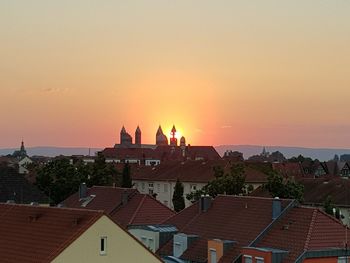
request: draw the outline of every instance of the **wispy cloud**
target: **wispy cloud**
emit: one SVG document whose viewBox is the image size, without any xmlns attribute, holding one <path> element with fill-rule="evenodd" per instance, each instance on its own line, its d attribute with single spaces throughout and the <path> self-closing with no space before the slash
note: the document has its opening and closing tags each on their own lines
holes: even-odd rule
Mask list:
<svg viewBox="0 0 350 263">
<path fill-rule="evenodd" d="M 224 125 L 220 127 L 222 128 L 220 129 L 229 129 L 233 127 L 230 125 Z"/>
<path fill-rule="evenodd" d="M 51 92 L 49 93 L 57 92 L 55 93 L 59 92 L 63 92 L 68 91 L 68 88 L 42 88 L 41 91 L 44 92 Z"/>
</svg>

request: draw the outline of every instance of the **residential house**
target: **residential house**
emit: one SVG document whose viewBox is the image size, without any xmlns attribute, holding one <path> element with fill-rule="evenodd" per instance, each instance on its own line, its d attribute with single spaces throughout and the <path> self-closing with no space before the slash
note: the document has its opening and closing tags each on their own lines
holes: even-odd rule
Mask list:
<svg viewBox="0 0 350 263">
<path fill-rule="evenodd" d="M 319 160 L 311 161 L 308 160 L 301 163 L 305 177 L 309 177 L 314 178 L 324 177 L 328 175 L 328 169 L 326 164 L 318 161 Z"/>
<path fill-rule="evenodd" d="M 29 182 L 23 175 L 18 173 L 17 169 L 10 167 L 0 167 L 0 202 L 7 203 L 5 202 L 23 204 L 37 203 L 43 205 L 49 205 L 50 201 L 48 197 L 44 194 L 34 185 Z"/>
<path fill-rule="evenodd" d="M 350 162 L 338 162 L 337 164 L 338 166 L 339 176 L 344 177 L 350 177 Z"/>
<path fill-rule="evenodd" d="M 159 202 L 150 195 L 146 194 L 142 194 L 136 189 L 114 187 L 94 186 L 88 189 L 85 184 L 82 184 L 78 192 L 72 195 L 62 202 L 61 206 L 72 208 L 76 208 L 94 210 L 103 210 L 112 219 L 120 225 L 125 228 L 131 225 L 148 224 L 159 224 L 174 214 L 173 211 Z"/>
<path fill-rule="evenodd" d="M 279 174 L 286 178 L 300 178 L 304 176 L 304 172 L 302 167 L 300 163 L 287 162 L 284 162 L 280 163 L 272 163 L 272 169 L 278 173 Z"/>
<path fill-rule="evenodd" d="M 132 171 L 132 176 L 134 187 L 142 193 L 155 194 L 158 201 L 173 209 L 172 199 L 175 185 L 178 178 L 184 187 L 184 196 L 190 193 L 203 188 L 206 184 L 215 178 L 213 168 L 216 166 L 222 166 L 227 172 L 229 169 L 232 163 L 220 160 L 222 161 L 199 161 L 175 162 L 163 164 L 153 167 L 135 167 Z M 267 175 L 253 168 L 246 166 L 245 168 L 246 184 L 251 186 L 250 188 L 255 189 L 262 184 L 267 182 Z M 186 207 L 190 206 L 193 203 L 185 198 L 185 203 Z"/>
<path fill-rule="evenodd" d="M 32 206 L 24 205 L 0 204 L 0 231 L 1 235 L 0 246 L 0 257 L 2 262 L 25 262 L 29 263 L 46 262 L 62 263 L 75 262 L 85 262 L 89 263 L 108 262 L 140 262 L 151 263 L 162 262 L 159 258 L 152 253 L 122 228 L 101 211 Z"/>
<path fill-rule="evenodd" d="M 34 162 L 27 156 L 24 157 L 18 161 L 18 172 L 21 174 L 28 174 L 29 172 L 28 165 Z"/>
<path fill-rule="evenodd" d="M 331 200 L 331 201 L 334 206 L 340 209 L 341 218 L 340 218 L 343 223 L 350 226 L 350 181 L 343 178 L 337 177 L 335 178 L 327 179 L 323 178 L 315 179 L 304 179 L 300 181 L 304 186 L 304 199 L 303 204 L 308 206 L 315 207 L 322 209 L 324 208 L 324 204 L 328 196 Z"/>
<path fill-rule="evenodd" d="M 175 226 L 178 232 L 158 249 L 157 253 L 162 257 L 165 262 L 228 263 L 236 262 L 251 263 L 331 262 L 343 262 L 344 257 L 349 256 L 349 252 L 346 248 L 346 228 L 337 220 L 318 209 L 301 207 L 294 200 L 232 196 L 219 196 L 212 200 L 208 197 L 204 197 L 198 202 L 192 206 L 187 208 L 165 221 L 164 224 Z M 147 237 L 149 233 L 142 233 Z"/>
</svg>

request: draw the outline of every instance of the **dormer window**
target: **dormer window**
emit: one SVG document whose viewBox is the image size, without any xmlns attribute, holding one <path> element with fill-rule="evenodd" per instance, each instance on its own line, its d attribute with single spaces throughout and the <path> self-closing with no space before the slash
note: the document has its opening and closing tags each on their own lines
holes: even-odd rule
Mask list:
<svg viewBox="0 0 350 263">
<path fill-rule="evenodd" d="M 252 257 L 253 256 L 245 255 L 243 257 L 243 263 L 252 263 L 253 262 Z"/>
<path fill-rule="evenodd" d="M 210 251 L 210 263 L 217 263 L 217 253 L 215 249 L 211 248 Z"/>
<path fill-rule="evenodd" d="M 255 262 L 258 263 L 264 263 L 264 258 L 259 257 L 255 257 Z"/>
</svg>

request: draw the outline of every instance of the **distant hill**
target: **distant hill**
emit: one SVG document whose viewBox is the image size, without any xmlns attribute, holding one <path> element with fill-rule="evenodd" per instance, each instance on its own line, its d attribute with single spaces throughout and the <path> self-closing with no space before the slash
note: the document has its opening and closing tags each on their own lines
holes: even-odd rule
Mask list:
<svg viewBox="0 0 350 263">
<path fill-rule="evenodd" d="M 294 156 L 298 156 L 300 154 L 306 157 L 310 157 L 314 159 L 318 159 L 321 161 L 327 161 L 333 158 L 336 153 L 340 156 L 344 154 L 350 154 L 350 149 L 321 148 L 313 148 L 297 147 L 275 146 L 265 146 L 268 152 L 280 151 L 286 158 L 290 158 Z M 226 150 L 238 151 L 243 153 L 244 158 L 246 159 L 253 155 L 259 154 L 262 152 L 263 146 L 255 145 L 222 145 L 215 147 L 219 154 L 222 156 Z"/>
<path fill-rule="evenodd" d="M 35 156 L 33 155 L 42 156 L 54 157 L 60 155 L 68 155 L 66 156 L 75 155 L 89 155 L 89 148 L 79 147 L 78 148 L 72 147 L 26 147 L 27 153 L 30 156 Z M 15 150 L 19 150 L 16 148 L 11 148 L 7 149 L 0 149 L 0 156 L 3 155 L 12 154 Z M 96 152 L 101 150 L 103 149 L 97 148 L 91 148 L 90 151 L 90 155 L 95 155 Z"/>
<path fill-rule="evenodd" d="M 336 153 L 340 156 L 344 154 L 350 154 L 350 149 L 315 148 L 296 147 L 276 146 L 266 146 L 266 150 L 270 152 L 279 151 L 284 154 L 285 157 L 289 158 L 300 154 L 306 157 L 316 158 L 322 161 L 326 161 L 332 159 Z M 89 148 L 85 147 L 27 147 L 27 152 L 30 157 L 35 155 L 52 157 L 60 155 L 89 155 Z M 246 159 L 253 155 L 259 154 L 262 152 L 263 146 L 257 145 L 223 145 L 214 147 L 222 157 L 226 150 L 238 151 L 243 153 L 245 159 Z M 11 148 L 7 149 L 0 149 L 0 156 L 3 155 L 12 154 L 18 148 Z M 100 148 L 90 148 L 90 155 L 95 155 L 96 152 L 103 150 Z"/>
</svg>

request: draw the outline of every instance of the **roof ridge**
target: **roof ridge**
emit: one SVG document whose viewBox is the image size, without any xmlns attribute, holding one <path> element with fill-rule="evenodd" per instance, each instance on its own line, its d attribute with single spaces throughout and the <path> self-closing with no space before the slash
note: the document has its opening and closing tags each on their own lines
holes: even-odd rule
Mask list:
<svg viewBox="0 0 350 263">
<path fill-rule="evenodd" d="M 155 201 L 158 202 L 156 203 L 166 208 L 170 211 L 175 213 L 175 214 L 177 213 L 166 205 L 159 201 L 155 198 L 152 197 L 152 196 L 145 194 L 148 198 L 150 198 Z"/>
<path fill-rule="evenodd" d="M 113 215 L 114 214 L 118 211 L 123 207 L 124 207 L 122 199 L 121 202 L 114 207 L 109 213 L 109 215 Z M 140 194 L 138 190 L 137 189 L 129 188 L 125 188 L 128 189 L 132 189 L 136 191 L 129 191 L 131 192 L 127 197 L 127 201 L 129 202 L 132 198 L 138 194 Z"/>
<path fill-rule="evenodd" d="M 304 251 L 308 250 L 312 234 L 316 219 L 317 215 L 317 209 L 313 209 L 313 212 L 310 225 L 309 226 L 308 233 L 307 233 L 305 242 L 304 247 Z"/>
<path fill-rule="evenodd" d="M 333 216 L 332 216 L 328 214 L 324 211 L 318 208 L 317 210 L 319 210 L 317 211 L 331 219 L 337 223 L 343 226 L 345 225 L 341 222 L 342 221 L 338 219 Z M 346 224 L 345 227 L 347 227 Z"/>
<path fill-rule="evenodd" d="M 18 204 L 16 203 L 14 204 L 0 203 L 0 206 L 17 207 L 29 207 L 37 209 L 46 210 L 53 210 L 57 209 L 74 211 L 81 212 L 91 212 L 97 214 L 104 214 L 104 211 L 102 210 L 86 209 L 66 207 L 49 206 L 45 206 L 41 205 L 35 206 L 28 204 Z"/>
<path fill-rule="evenodd" d="M 53 251 L 47 256 L 47 260 L 53 260 L 58 255 L 66 248 L 74 242 L 77 238 L 81 236 L 82 232 L 83 233 L 105 214 L 104 213 L 100 214 L 96 214 L 84 225 L 88 227 L 82 227 L 77 231 L 75 232 L 60 245 L 57 249 Z"/>
<path fill-rule="evenodd" d="M 182 210 L 178 212 L 174 212 L 176 213 L 174 214 L 168 218 L 161 222 L 161 224 L 165 223 L 165 222 L 174 217 L 182 213 L 184 213 L 184 211 L 185 211 L 196 204 L 200 202 L 199 201 L 198 199 L 197 201 L 193 203 L 188 207 L 187 207 Z"/>
<path fill-rule="evenodd" d="M 128 223 L 129 226 L 134 220 L 138 212 L 141 208 L 141 206 L 142 206 L 147 195 L 144 195 L 142 199 L 134 213 L 132 217 Z"/>
</svg>

